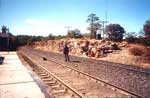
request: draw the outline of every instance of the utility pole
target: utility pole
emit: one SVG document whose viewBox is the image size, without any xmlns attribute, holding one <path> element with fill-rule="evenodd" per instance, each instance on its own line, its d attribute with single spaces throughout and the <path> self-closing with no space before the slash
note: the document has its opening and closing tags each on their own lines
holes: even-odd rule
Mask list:
<svg viewBox="0 0 150 98">
<path fill-rule="evenodd" d="M 68 26 L 64 28 L 67 28 L 69 34 L 70 28 L 73 28 L 70 26 Z"/>
<path fill-rule="evenodd" d="M 103 38 L 104 36 L 104 24 L 105 24 L 105 33 L 107 33 L 106 30 L 106 26 L 108 22 L 108 1 L 110 0 L 105 0 L 105 21 L 106 19 L 105 23 L 103 24 Z"/>
<path fill-rule="evenodd" d="M 99 22 L 103 24 L 102 25 L 103 29 L 102 27 L 103 33 L 103 39 L 104 37 L 105 28 L 104 28 L 106 23 L 108 23 L 108 21 L 101 21 Z"/>
<path fill-rule="evenodd" d="M 103 33 L 103 37 L 104 39 L 105 26 L 106 24 L 107 26 L 108 20 L 108 0 L 105 0 L 105 21 L 101 21 L 99 22 L 103 24 L 102 25 L 103 29 L 102 27 Z"/>
<path fill-rule="evenodd" d="M 107 21 L 108 18 L 108 0 L 105 0 L 105 18 L 107 22 L 108 20 Z"/>
</svg>

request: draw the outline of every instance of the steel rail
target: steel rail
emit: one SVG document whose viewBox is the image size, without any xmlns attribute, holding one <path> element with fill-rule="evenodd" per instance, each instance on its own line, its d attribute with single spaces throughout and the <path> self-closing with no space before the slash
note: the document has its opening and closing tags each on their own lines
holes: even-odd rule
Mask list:
<svg viewBox="0 0 150 98">
<path fill-rule="evenodd" d="M 115 67 L 118 68 L 132 71 L 137 72 L 148 74 L 150 74 L 150 71 L 147 71 L 143 69 L 142 71 L 142 68 L 138 70 L 136 69 L 125 67 L 120 66 L 119 64 L 120 63 L 108 62 L 105 63 L 101 61 L 94 58 L 89 58 L 92 60 L 96 60 L 97 62 L 97 64 L 101 64 L 107 66 Z M 129 66 L 130 65 L 122 64 L 121 65 Z M 38 50 L 37 49 L 33 49 L 29 48 L 34 51 L 34 50 Z M 71 55 L 75 57 L 77 56 Z M 117 66 L 118 64 L 119 66 Z M 39 55 L 39 54 L 38 53 L 38 55 Z M 107 63 L 107 64 L 106 65 L 106 63 Z M 112 64 L 109 64 L 110 63 Z M 133 66 L 133 65 L 132 64 L 132 66 Z"/>
<path fill-rule="evenodd" d="M 66 67 L 72 70 L 77 72 L 86 76 L 87 76 L 95 80 L 103 83 L 112 87 L 127 93 L 135 97 L 137 97 L 137 98 L 145 98 L 141 96 L 136 94 L 134 92 L 130 92 L 130 91 L 125 90 L 126 89 L 121 88 L 106 82 L 98 78 L 88 74 L 88 73 L 85 73 L 74 68 L 68 66 L 63 64 L 61 64 L 55 61 L 54 59 L 53 60 L 47 57 L 44 57 L 44 58 L 46 58 L 47 60 L 51 61 L 59 65 L 62 65 L 62 66 Z M 43 58 L 43 56 L 40 55 L 40 54 L 34 53 L 32 52 L 34 54 L 42 58 Z M 31 52 L 31 51 L 30 51 Z"/>
<path fill-rule="evenodd" d="M 130 92 L 126 90 L 111 84 L 104 81 L 98 78 L 88 74 L 88 73 L 83 72 L 76 69 L 63 64 L 61 64 L 57 62 L 56 62 L 53 60 L 51 60 L 47 58 L 48 60 L 52 61 L 57 64 L 61 65 L 70 69 L 84 75 L 89 77 L 99 82 L 101 82 L 105 84 L 115 88 L 119 90 L 123 91 L 130 94 L 131 95 L 132 95 L 138 98 L 144 98 L 132 92 Z"/>
<path fill-rule="evenodd" d="M 30 61 L 28 62 L 30 63 L 35 67 L 36 66 L 44 70 L 54 78 L 64 86 L 76 95 L 80 98 L 86 98 L 84 96 L 74 89 L 65 83 L 55 75 L 45 68 L 39 64 L 34 63 L 36 62 L 31 61 L 31 59 L 28 55 L 27 57 L 24 53 L 20 54 L 26 58 L 26 60 Z"/>
</svg>

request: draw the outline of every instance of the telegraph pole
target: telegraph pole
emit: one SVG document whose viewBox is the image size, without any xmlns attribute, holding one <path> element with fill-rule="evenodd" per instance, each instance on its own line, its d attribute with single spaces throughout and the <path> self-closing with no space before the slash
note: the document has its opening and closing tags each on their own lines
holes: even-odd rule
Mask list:
<svg viewBox="0 0 150 98">
<path fill-rule="evenodd" d="M 105 28 L 104 28 L 106 23 L 108 23 L 108 21 L 101 21 L 99 22 L 103 24 L 102 25 L 103 29 L 102 27 L 103 33 L 103 39 L 104 37 Z"/>
<path fill-rule="evenodd" d="M 108 20 L 107 21 L 108 18 L 108 0 L 105 0 L 105 18 L 107 22 Z"/>
<path fill-rule="evenodd" d="M 70 26 L 68 26 L 64 28 L 67 28 L 69 34 L 70 28 L 73 28 Z"/>
<path fill-rule="evenodd" d="M 103 33 L 103 37 L 104 39 L 105 26 L 108 22 L 108 0 L 105 0 L 105 21 L 100 21 L 101 24 L 102 22 L 102 26 L 103 28 L 102 27 Z"/>
</svg>

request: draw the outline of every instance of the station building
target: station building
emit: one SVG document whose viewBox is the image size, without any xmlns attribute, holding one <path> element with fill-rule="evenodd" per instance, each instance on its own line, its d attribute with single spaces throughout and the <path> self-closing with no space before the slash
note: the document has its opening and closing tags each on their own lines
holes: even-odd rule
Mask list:
<svg viewBox="0 0 150 98">
<path fill-rule="evenodd" d="M 9 37 L 7 33 L 3 32 L 0 32 L 0 51 L 4 51 L 8 50 L 9 41 Z"/>
</svg>

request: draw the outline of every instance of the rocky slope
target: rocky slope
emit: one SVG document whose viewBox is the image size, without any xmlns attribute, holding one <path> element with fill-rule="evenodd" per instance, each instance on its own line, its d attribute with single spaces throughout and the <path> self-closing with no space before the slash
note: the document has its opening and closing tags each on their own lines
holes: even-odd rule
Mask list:
<svg viewBox="0 0 150 98">
<path fill-rule="evenodd" d="M 150 62 L 145 62 L 143 57 L 138 56 L 134 56 L 129 53 L 129 47 L 132 45 L 130 45 L 126 42 L 117 43 L 109 41 L 103 40 L 97 40 L 91 39 L 93 40 L 87 39 L 63 39 L 59 40 L 51 40 L 43 42 L 38 42 L 34 43 L 33 47 L 36 49 L 40 49 L 41 50 L 55 52 L 62 53 L 64 45 L 67 44 L 69 48 L 71 56 L 72 55 L 80 56 L 84 57 L 88 57 L 96 59 L 104 60 L 113 62 L 125 64 L 129 64 L 137 66 L 146 67 L 150 67 Z"/>
</svg>

